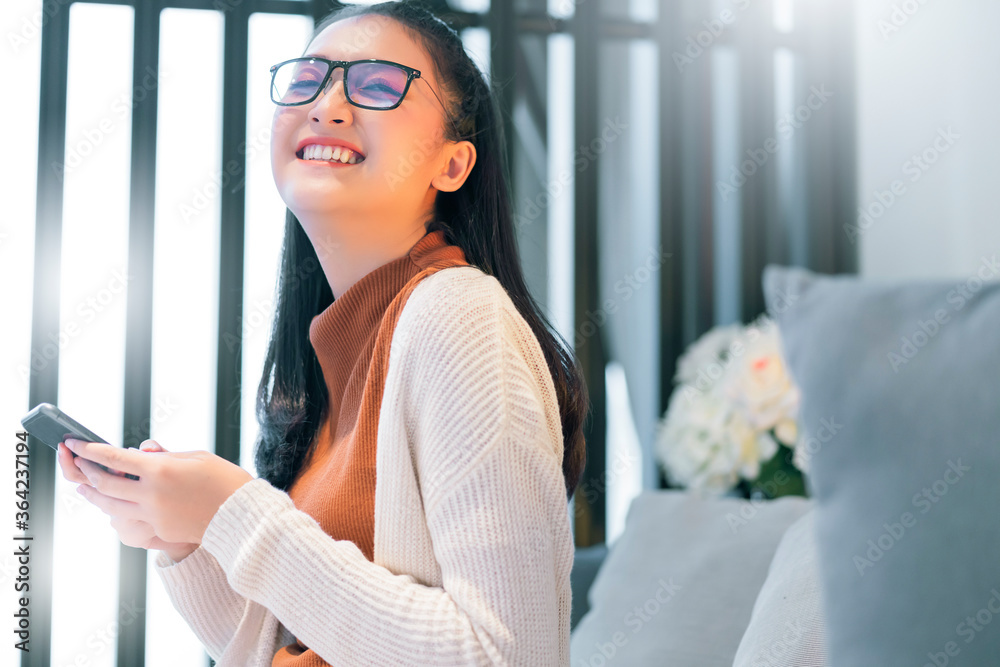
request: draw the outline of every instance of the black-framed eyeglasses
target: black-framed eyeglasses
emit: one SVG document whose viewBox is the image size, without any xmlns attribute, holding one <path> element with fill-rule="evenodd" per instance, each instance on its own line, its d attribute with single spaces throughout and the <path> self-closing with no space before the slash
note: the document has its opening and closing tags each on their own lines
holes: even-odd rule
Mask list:
<svg viewBox="0 0 1000 667">
<path fill-rule="evenodd" d="M 330 60 L 318 57 L 298 57 L 276 64 L 269 69 L 272 75 L 271 100 L 279 106 L 294 106 L 312 103 L 326 87 L 333 71 L 338 67 L 342 67 L 344 88 L 348 102 L 363 109 L 390 110 L 399 106 L 406 94 L 413 79 L 420 78 L 421 72 L 414 68 L 387 60 L 371 59 L 350 61 Z M 442 101 L 442 105 L 447 115 L 447 108 Z M 431 91 L 441 101 L 431 86 Z"/>
</svg>

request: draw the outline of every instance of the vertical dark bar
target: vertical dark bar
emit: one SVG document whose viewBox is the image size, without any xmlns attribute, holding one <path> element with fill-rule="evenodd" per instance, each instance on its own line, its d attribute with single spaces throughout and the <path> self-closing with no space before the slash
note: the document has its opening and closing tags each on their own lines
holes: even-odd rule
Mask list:
<svg viewBox="0 0 1000 667">
<path fill-rule="evenodd" d="M 503 123 L 503 129 L 511 192 L 515 202 L 516 180 L 513 173 L 515 161 L 515 131 L 513 125 L 513 112 L 517 91 L 516 78 L 518 39 L 516 24 L 515 4 L 513 0 L 496 0 L 491 2 L 487 22 L 490 33 L 491 47 L 490 67 L 492 84 L 495 88 Z"/>
<path fill-rule="evenodd" d="M 741 144 L 738 170 L 746 164 L 746 182 L 743 186 L 741 206 L 743 252 L 742 283 L 742 318 L 747 322 L 764 311 L 764 303 L 761 276 L 762 270 L 768 261 L 768 244 L 769 220 L 776 220 L 776 160 L 763 148 L 768 138 L 775 138 L 774 85 L 773 55 L 774 51 L 773 6 L 772 0 L 764 0 L 745 11 L 745 24 L 735 33 L 740 65 Z M 761 166 L 748 154 L 748 150 L 768 155 Z"/>
<path fill-rule="evenodd" d="M 802 29 L 808 39 L 803 41 L 804 82 L 800 97 L 805 99 L 811 92 L 810 88 L 824 89 L 833 95 L 809 119 L 802 130 L 808 168 L 803 177 L 804 186 L 808 195 L 807 211 L 809 250 L 808 268 L 823 273 L 856 272 L 856 246 L 851 243 L 844 231 L 844 223 L 852 222 L 856 212 L 855 174 L 855 145 L 853 45 L 854 41 L 852 15 L 848 7 L 830 1 L 815 4 L 809 11 L 803 11 Z"/>
<path fill-rule="evenodd" d="M 682 49 L 683 32 L 683 2 L 678 1 L 660 3 L 655 32 L 658 48 L 660 145 L 659 150 L 660 172 L 660 236 L 664 251 L 672 253 L 669 261 L 665 262 L 660 273 L 660 413 L 666 410 L 672 390 L 677 359 L 684 350 L 683 321 L 683 270 L 686 257 L 683 251 L 683 200 L 682 176 L 684 169 L 682 148 L 683 140 L 681 81 L 672 54 Z M 661 486 L 665 482 L 660 471 Z"/>
<path fill-rule="evenodd" d="M 129 241 L 128 262 L 130 281 L 127 297 L 123 422 L 123 447 L 136 447 L 149 437 L 151 402 L 151 362 L 153 291 L 154 222 L 159 30 L 160 1 L 138 2 L 134 7 L 134 40 Z M 122 544 L 120 550 L 117 661 L 118 667 L 142 667 L 145 659 L 145 642 L 147 551 Z"/>
<path fill-rule="evenodd" d="M 800 177 L 806 196 L 806 219 L 801 223 L 807 225 L 808 252 L 807 267 L 817 272 L 828 273 L 833 271 L 835 252 L 830 228 L 833 220 L 832 182 L 839 168 L 834 161 L 839 139 L 828 136 L 832 126 L 820 127 L 830 116 L 840 113 L 841 90 L 835 86 L 832 77 L 836 69 L 823 60 L 830 56 L 828 36 L 837 44 L 840 36 L 835 34 L 836 27 L 828 23 L 831 12 L 824 5 L 829 3 L 818 3 L 801 12 L 801 21 L 796 15 L 796 26 L 803 32 L 801 55 L 803 74 L 800 90 L 796 91 L 797 97 L 796 104 L 801 104 L 808 95 L 811 86 L 828 87 L 834 96 L 800 129 L 806 167 Z M 846 8 L 839 7 L 833 14 L 838 14 Z"/>
<path fill-rule="evenodd" d="M 779 155 L 783 152 L 793 153 L 795 140 L 801 137 L 793 137 L 788 146 L 773 155 L 768 153 L 766 168 L 768 184 L 765 201 L 766 217 L 763 222 L 765 233 L 765 260 L 760 269 L 768 263 L 789 264 L 791 260 L 792 232 L 788 225 L 782 209 L 784 195 L 779 177 Z M 776 75 L 778 50 L 783 38 L 789 37 L 778 32 L 775 26 L 775 15 L 774 0 L 768 0 L 767 13 L 763 18 L 762 33 L 771 37 L 761 37 L 761 42 L 769 47 L 762 49 L 760 64 L 768 97 L 766 101 L 768 115 L 761 120 L 762 140 L 772 139 L 776 141 L 782 138 L 777 131 L 778 111 L 776 102 L 777 80 Z M 795 91 L 794 74 L 792 75 L 792 92 L 793 108 L 802 103 L 799 92 Z M 754 148 L 763 148 L 762 143 Z M 761 301 L 761 311 L 765 307 Z M 789 154 L 780 157 L 789 158 Z M 760 284 L 760 272 L 757 283 Z"/>
<path fill-rule="evenodd" d="M 681 221 L 685 256 L 689 261 L 683 265 L 683 343 L 685 347 L 715 324 L 715 268 L 714 171 L 713 148 L 714 140 L 712 47 L 707 48 L 694 63 L 685 67 L 682 75 L 672 65 L 668 76 L 681 79 L 681 87 L 678 91 L 680 107 L 679 123 L 684 128 L 676 147 L 685 167 L 680 178 L 683 208 Z M 681 12 L 676 19 L 683 28 L 685 47 L 688 35 L 700 33 L 704 25 L 689 23 Z M 698 8 L 699 15 L 705 10 Z"/>
<path fill-rule="evenodd" d="M 217 455 L 236 464 L 240 463 L 241 404 L 240 383 L 242 352 L 241 345 L 230 346 L 225 342 L 228 336 L 240 339 L 243 298 L 244 249 L 247 107 L 248 28 L 249 7 L 244 3 L 227 6 L 224 15 L 223 114 L 222 141 L 222 169 L 235 175 L 230 185 L 221 191 L 219 307 L 219 337 L 218 344 L 215 451 Z"/>
<path fill-rule="evenodd" d="M 829 0 L 803 9 L 795 20 L 804 72 L 796 103 L 802 105 L 815 92 L 826 90 L 832 96 L 818 108 L 800 130 L 805 150 L 806 169 L 796 177 L 807 198 L 807 216 L 799 224 L 806 225 L 808 242 L 808 268 L 823 273 L 857 273 L 857 245 L 850 242 L 843 225 L 855 222 L 857 206 L 856 178 L 855 51 L 854 7 Z"/>
<path fill-rule="evenodd" d="M 576 351 L 585 375 L 591 402 L 590 417 L 584 422 L 584 432 L 587 445 L 587 459 L 580 488 L 584 493 L 575 493 L 575 525 L 576 545 L 582 547 L 605 542 L 606 530 L 606 416 L 605 371 L 607 356 L 602 328 L 587 318 L 587 313 L 600 310 L 598 232 L 599 160 L 596 168 L 585 169 L 576 174 L 574 197 L 575 220 L 574 239 L 574 316 L 575 330 L 584 343 Z M 577 4 L 570 24 L 574 40 L 575 146 L 588 146 L 599 133 L 599 65 L 601 42 L 601 2 L 597 0 Z"/>
<path fill-rule="evenodd" d="M 834 64 L 832 88 L 839 90 L 834 108 L 832 132 L 828 136 L 832 137 L 833 144 L 830 148 L 830 154 L 834 156 L 834 173 L 832 178 L 834 193 L 831 209 L 831 243 L 834 255 L 831 270 L 837 273 L 858 273 L 858 244 L 850 242 L 843 226 L 855 222 L 857 216 L 858 198 L 856 182 L 857 162 L 855 50 L 856 37 L 854 27 L 855 5 L 851 3 L 841 3 L 829 1 L 825 5 L 836 35 L 835 48 L 830 47 L 826 60 Z"/>
<path fill-rule="evenodd" d="M 42 25 L 41 42 L 35 250 L 33 278 L 32 328 L 28 410 L 41 402 L 57 403 L 59 376 L 59 345 L 52 345 L 50 335 L 58 335 L 60 320 L 61 245 L 64 189 L 62 181 L 50 166 L 63 163 L 65 148 L 69 19 L 70 9 L 68 5 L 53 6 Z M 21 654 L 20 667 L 48 667 L 51 663 L 52 623 L 52 588 L 56 470 L 55 451 L 29 435 L 30 497 L 30 522 L 24 536 L 33 538 L 23 542 L 31 555 L 32 570 L 36 575 L 31 582 L 30 650 Z"/>
<path fill-rule="evenodd" d="M 549 281 L 548 240 L 550 205 L 555 196 L 546 199 L 554 189 L 549 185 L 547 156 L 549 152 L 547 108 L 548 66 L 548 34 L 528 30 L 517 21 L 513 49 L 509 52 L 495 53 L 492 58 L 514 59 L 516 85 L 507 86 L 513 94 L 504 104 L 517 104 L 526 112 L 519 123 L 510 122 L 505 129 L 505 143 L 507 147 L 511 174 L 518 254 L 528 287 L 539 302 L 548 306 L 548 296 L 546 286 Z M 521 0 L 520 9 L 538 15 L 546 16 L 546 0 Z M 503 112 L 505 118 L 513 119 L 513 106 Z M 511 137 L 506 133 L 507 127 L 517 137 Z M 520 217 L 529 213 L 535 215 L 527 218 Z M 528 150 L 529 143 L 538 150 Z M 506 69 L 510 64 L 504 63 L 501 68 Z"/>
</svg>

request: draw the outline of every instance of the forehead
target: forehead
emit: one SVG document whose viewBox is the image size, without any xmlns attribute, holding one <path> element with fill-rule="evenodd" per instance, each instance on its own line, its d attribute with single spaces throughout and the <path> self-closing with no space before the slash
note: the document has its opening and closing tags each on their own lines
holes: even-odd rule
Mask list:
<svg viewBox="0 0 1000 667">
<path fill-rule="evenodd" d="M 394 61 L 421 70 L 425 76 L 430 74 L 430 62 L 426 53 L 397 21 L 381 16 L 367 15 L 340 20 L 326 27 L 310 42 L 303 55 L 324 57 L 333 60 L 350 60 L 374 58 Z"/>
</svg>

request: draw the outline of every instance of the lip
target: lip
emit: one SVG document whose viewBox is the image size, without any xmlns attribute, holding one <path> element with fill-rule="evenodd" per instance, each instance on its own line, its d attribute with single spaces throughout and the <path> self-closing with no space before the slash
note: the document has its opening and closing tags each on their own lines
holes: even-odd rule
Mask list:
<svg viewBox="0 0 1000 667">
<path fill-rule="evenodd" d="M 368 157 L 355 145 L 349 142 L 335 137 L 319 136 L 311 136 L 303 139 L 298 143 L 295 153 L 297 158 L 301 161 L 308 162 L 319 162 L 311 160 L 305 160 L 297 155 L 303 150 L 305 146 L 313 144 L 345 147 L 362 156 L 362 162 Z M 335 166 L 331 161 L 325 163 Z"/>
<path fill-rule="evenodd" d="M 353 163 L 343 163 L 338 161 L 316 160 L 308 160 L 300 158 L 296 154 L 296 161 L 312 166 L 318 166 L 328 168 L 334 168 L 355 166 L 359 166 L 363 162 Z"/>
</svg>

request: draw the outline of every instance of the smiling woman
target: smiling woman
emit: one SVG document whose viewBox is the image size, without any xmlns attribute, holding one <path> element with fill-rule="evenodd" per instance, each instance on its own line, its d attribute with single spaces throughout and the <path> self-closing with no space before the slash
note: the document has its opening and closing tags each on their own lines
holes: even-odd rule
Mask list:
<svg viewBox="0 0 1000 667">
<path fill-rule="evenodd" d="M 440 87 L 428 52 L 402 22 L 369 11 L 341 18 L 320 29 L 306 48 L 307 55 L 272 66 L 271 96 L 276 105 L 272 126 L 272 171 L 280 195 L 315 247 L 322 238 L 328 253 L 318 259 L 336 297 L 343 293 L 362 276 L 403 253 L 427 232 L 427 221 L 433 217 L 437 193 L 459 190 L 478 158 L 473 141 L 444 135 L 448 111 L 435 88 Z M 343 164 L 343 146 L 364 158 L 351 163 L 359 168 L 331 171 L 319 167 L 333 166 L 334 147 L 342 147 L 336 158 Z M 412 86 L 414 80 L 424 81 L 424 85 Z"/>
<path fill-rule="evenodd" d="M 86 442 L 76 453 L 140 477 L 131 481 L 60 453 L 65 476 L 92 486 L 85 496 L 108 513 L 123 542 L 160 550 L 154 567 L 174 605 L 220 666 L 369 664 L 568 665 L 573 541 L 567 506 L 585 465 L 582 423 L 590 403 L 580 369 L 566 342 L 558 340 L 525 285 L 514 232 L 501 121 L 490 88 L 453 29 L 417 5 L 392 2 L 341 9 L 321 20 L 302 54 L 272 66 L 272 176 L 287 210 L 277 306 L 256 402 L 260 433 L 254 452 L 259 478 L 209 452 L 167 452 L 152 440 L 127 453 Z"/>
</svg>

